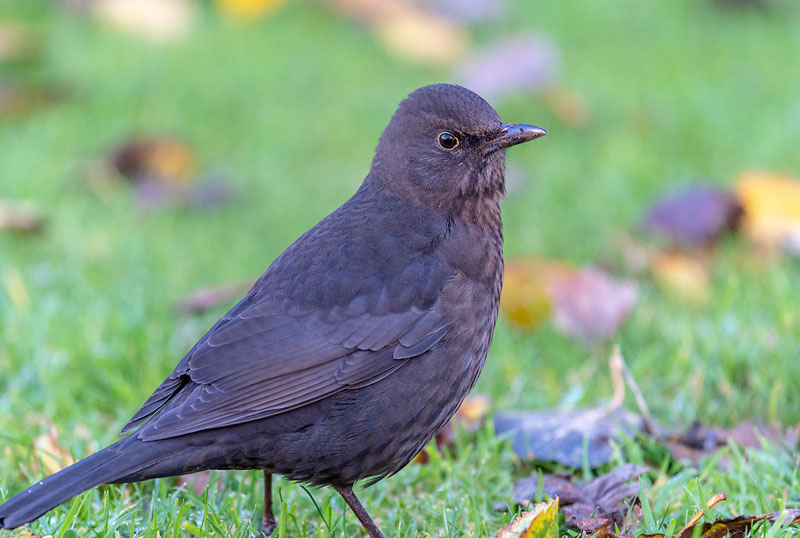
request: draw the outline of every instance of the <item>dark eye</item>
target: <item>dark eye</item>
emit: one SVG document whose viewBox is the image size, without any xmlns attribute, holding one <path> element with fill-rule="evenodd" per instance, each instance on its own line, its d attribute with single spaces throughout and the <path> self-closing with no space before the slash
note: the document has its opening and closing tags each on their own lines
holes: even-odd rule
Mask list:
<svg viewBox="0 0 800 538">
<path fill-rule="evenodd" d="M 459 144 L 459 140 L 456 136 L 449 132 L 443 132 L 438 135 L 438 143 L 443 149 L 448 150 L 452 150 L 456 148 Z"/>
</svg>

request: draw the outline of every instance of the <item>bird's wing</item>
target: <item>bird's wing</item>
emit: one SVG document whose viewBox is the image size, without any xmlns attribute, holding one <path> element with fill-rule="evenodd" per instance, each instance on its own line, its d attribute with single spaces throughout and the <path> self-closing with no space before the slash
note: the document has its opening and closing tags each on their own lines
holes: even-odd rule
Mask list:
<svg viewBox="0 0 800 538">
<path fill-rule="evenodd" d="M 357 295 L 346 304 L 326 309 L 286 309 L 272 299 L 260 299 L 258 293 L 252 293 L 229 312 L 196 344 L 171 375 L 151 396 L 123 430 L 129 431 L 152 418 L 138 434 L 143 440 L 160 439 L 255 420 L 284 412 L 324 398 L 341 390 L 363 386 L 378 381 L 400 367 L 406 360 L 420 355 L 435 346 L 452 329 L 441 298 L 420 306 L 413 301 L 402 311 L 396 311 L 397 302 L 388 287 Z M 453 287 L 454 280 L 448 280 L 444 287 Z"/>
</svg>

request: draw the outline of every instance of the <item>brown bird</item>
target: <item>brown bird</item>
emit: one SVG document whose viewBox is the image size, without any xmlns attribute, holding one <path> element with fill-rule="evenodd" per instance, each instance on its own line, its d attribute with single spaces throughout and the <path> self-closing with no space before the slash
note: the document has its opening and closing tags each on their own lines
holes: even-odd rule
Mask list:
<svg viewBox="0 0 800 538">
<path fill-rule="evenodd" d="M 402 469 L 451 417 L 472 388 L 484 364 L 496 322 L 503 274 L 502 227 L 499 202 L 504 194 L 505 148 L 546 135 L 546 131 L 532 125 L 503 123 L 489 103 L 461 86 L 438 84 L 417 89 L 402 101 L 380 138 L 370 170 L 360 188 L 350 199 L 293 243 L 270 266 L 244 298 L 222 317 L 192 348 L 123 429 L 129 436 L 41 481 L 0 505 L 0 528 L 13 528 L 35 519 L 71 497 L 100 484 L 132 482 L 211 469 L 259 469 L 265 472 L 265 509 L 260 533 L 267 536 L 276 528 L 271 506 L 271 474 L 276 473 L 295 481 L 331 486 L 341 494 L 372 538 L 383 536 L 353 492 L 353 483 L 369 478 L 369 485 Z"/>
</svg>

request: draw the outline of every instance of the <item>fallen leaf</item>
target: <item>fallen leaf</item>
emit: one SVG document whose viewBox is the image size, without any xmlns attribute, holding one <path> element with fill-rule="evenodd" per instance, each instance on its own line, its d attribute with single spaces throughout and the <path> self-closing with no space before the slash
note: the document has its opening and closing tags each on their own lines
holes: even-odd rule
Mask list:
<svg viewBox="0 0 800 538">
<path fill-rule="evenodd" d="M 643 227 L 647 233 L 664 238 L 674 243 L 693 246 L 704 246 L 712 243 L 725 233 L 737 229 L 742 217 L 743 209 L 736 196 L 727 190 L 703 184 L 697 184 L 660 196 L 653 204 L 644 216 Z"/>
<path fill-rule="evenodd" d="M 287 0 L 216 0 L 216 4 L 223 12 L 236 17 L 244 19 L 249 19 L 258 18 L 275 11 L 284 4 Z"/>
<path fill-rule="evenodd" d="M 344 15 L 368 26 L 389 52 L 406 60 L 434 66 L 449 65 L 461 57 L 468 47 L 469 37 L 466 31 L 452 20 L 436 14 L 409 0 L 329 0 L 329 4 Z"/>
<path fill-rule="evenodd" d="M 61 446 L 58 441 L 58 430 L 54 423 L 48 420 L 49 426 L 47 433 L 40 435 L 34 440 L 33 447 L 34 454 L 38 455 L 38 459 L 47 475 L 53 474 L 74 463 L 75 461 L 70 452 Z"/>
<path fill-rule="evenodd" d="M 703 538 L 745 538 L 754 524 L 760 521 L 767 521 L 773 524 L 780 520 L 784 527 L 800 524 L 800 509 L 791 509 L 773 513 L 758 515 L 746 515 L 728 518 L 723 518 L 710 522 L 702 523 L 700 535 Z M 690 538 L 694 535 L 695 525 L 690 525 L 674 538 Z M 664 535 L 642 535 L 660 538 Z"/>
<path fill-rule="evenodd" d="M 544 474 L 540 475 L 537 471 L 529 476 L 521 479 L 514 484 L 512 498 L 515 505 L 524 508 L 533 503 L 540 489 L 540 477 L 541 479 L 541 491 L 542 495 L 551 498 L 559 497 L 561 504 L 571 504 L 580 501 L 583 497 L 582 493 L 579 487 L 570 480 L 568 475 L 562 474 Z"/>
<path fill-rule="evenodd" d="M 21 25 L 4 22 L 0 22 L 0 62 L 6 63 L 15 62 L 26 62 L 35 58 L 38 54 L 39 48 L 33 34 L 29 28 Z"/>
<path fill-rule="evenodd" d="M 197 290 L 178 302 L 175 306 L 176 311 L 181 314 L 199 314 L 214 309 L 230 302 L 240 297 L 249 290 L 253 283 L 251 280 L 245 282 L 233 283 L 210 287 Z"/>
<path fill-rule="evenodd" d="M 0 82 L 0 119 L 12 119 L 31 114 L 43 108 L 57 103 L 63 99 L 67 92 L 62 89 L 56 87 L 18 83 L 11 84 Z"/>
<path fill-rule="evenodd" d="M 785 446 L 793 450 L 798 443 L 797 434 L 794 428 L 783 428 L 774 424 L 769 425 L 750 421 L 744 421 L 730 428 L 709 427 L 696 420 L 685 432 L 669 436 L 663 443 L 677 461 L 688 461 L 696 464 L 730 443 L 734 443 L 746 448 L 762 448 L 762 440 L 775 444 Z"/>
<path fill-rule="evenodd" d="M 453 428 L 453 423 L 456 422 L 463 426 L 467 431 L 472 432 L 477 431 L 485 422 L 488 412 L 491 407 L 491 398 L 487 395 L 478 393 L 470 395 L 466 398 L 450 421 L 436 433 L 435 438 L 436 447 L 440 452 L 446 448 L 452 448 L 455 442 L 455 432 Z M 430 458 L 427 447 L 419 452 L 414 461 L 421 464 L 427 464 Z"/>
<path fill-rule="evenodd" d="M 552 312 L 551 285 L 556 278 L 571 274 L 576 269 L 564 262 L 542 258 L 520 258 L 506 263 L 504 274 L 504 282 L 500 302 L 500 312 L 510 323 L 520 329 L 533 330 L 549 318 Z"/>
<path fill-rule="evenodd" d="M 624 409 L 610 410 L 603 408 L 578 410 L 548 410 L 533 412 L 517 411 L 498 412 L 494 417 L 495 430 L 498 435 L 513 431 L 512 446 L 516 454 L 523 459 L 554 462 L 571 468 L 581 468 L 585 461 L 591 469 L 606 464 L 610 461 L 614 451 L 612 441 L 619 442 L 621 433 L 631 438 L 644 429 L 644 422 L 639 416 Z"/>
<path fill-rule="evenodd" d="M 15 310 L 19 313 L 27 312 L 30 306 L 30 295 L 25 280 L 19 270 L 13 267 L 7 267 L 2 274 L 2 281 L 3 287 Z"/>
<path fill-rule="evenodd" d="M 0 529 L 0 538 L 43 538 L 42 535 L 31 533 L 33 532 L 25 527 L 19 527 L 12 530 Z"/>
<path fill-rule="evenodd" d="M 156 42 L 166 42 L 182 37 L 188 33 L 195 19 L 196 3 L 189 0 L 97 0 L 93 5 L 93 12 L 96 18 L 124 32 Z"/>
<path fill-rule="evenodd" d="M 433 0 L 430 4 L 431 9 L 436 13 L 456 21 L 474 24 L 482 24 L 503 19 L 509 12 L 509 8 L 507 4 L 507 0 Z"/>
<path fill-rule="evenodd" d="M 387 49 L 402 58 L 424 64 L 439 65 L 446 65 L 450 64 L 459 58 L 467 48 L 468 40 L 467 34 L 461 29 L 441 17 L 411 9 L 407 9 L 398 12 L 394 17 L 381 19 L 375 23 L 374 28 L 376 33 Z"/>
<path fill-rule="evenodd" d="M 520 515 L 497 532 L 496 538 L 559 538 L 558 513 L 559 499 L 555 498 L 554 499 L 544 502 L 535 505 L 531 511 L 524 511 Z"/>
<path fill-rule="evenodd" d="M 736 194 L 744 209 L 743 228 L 745 234 L 757 243 L 771 247 L 778 247 L 800 241 L 800 189 L 800 181 L 787 175 L 770 172 L 758 172 L 753 171 L 742 173 L 737 180 L 735 187 Z"/>
<path fill-rule="evenodd" d="M 181 489 L 183 488 L 190 489 L 196 496 L 201 497 L 207 488 L 211 475 L 211 471 L 206 470 L 191 474 L 180 475 L 177 477 L 175 485 L 176 489 Z M 218 475 L 221 484 L 222 476 L 226 471 L 216 471 Z"/>
<path fill-rule="evenodd" d="M 468 431 L 475 431 L 484 423 L 493 401 L 489 395 L 479 393 L 475 393 L 467 397 L 463 402 L 455 414 L 454 419 L 466 426 Z"/>
<path fill-rule="evenodd" d="M 612 337 L 636 304 L 638 296 L 637 286 L 633 281 L 614 279 L 599 269 L 587 268 L 573 273 L 553 278 L 550 291 L 552 296 L 554 311 L 554 326 L 566 336 L 588 343 L 592 343 Z"/>
<path fill-rule="evenodd" d="M 697 305 L 706 304 L 710 297 L 710 259 L 698 253 L 693 255 L 679 251 L 657 253 L 650 261 L 650 269 L 655 280 L 662 288 L 684 301 Z"/>
<path fill-rule="evenodd" d="M 542 36 L 531 34 L 522 34 L 505 39 L 467 57 L 456 70 L 454 78 L 489 101 L 498 101 L 521 94 L 539 93 L 554 85 L 559 62 L 557 49 L 551 40 Z"/>
<path fill-rule="evenodd" d="M 176 138 L 155 136 L 132 138 L 124 142 L 112 151 L 108 159 L 108 166 L 117 174 L 131 182 L 139 200 L 140 207 L 145 210 L 151 210 L 166 206 L 184 206 L 195 209 L 206 209 L 221 205 L 231 197 L 229 183 L 221 176 L 203 177 L 197 175 L 197 158 L 195 152 L 184 142 Z M 94 179 L 95 187 L 102 185 L 102 173 Z"/>
<path fill-rule="evenodd" d="M 0 230 L 5 229 L 19 232 L 30 233 L 40 232 L 43 227 L 45 222 L 44 217 L 30 205 L 10 202 L 0 200 Z"/>
<path fill-rule="evenodd" d="M 157 179 L 161 181 L 183 185 L 187 184 L 194 178 L 197 171 L 197 164 L 195 154 L 184 142 L 174 138 L 166 137 L 142 137 L 127 140 L 114 149 L 110 157 L 110 163 L 115 170 L 131 182 L 137 182 L 149 179 Z"/>
<path fill-rule="evenodd" d="M 553 86 L 545 91 L 543 95 L 544 103 L 553 115 L 566 125 L 575 129 L 581 129 L 587 127 L 590 121 L 590 113 L 589 108 L 585 101 L 578 93 L 573 90 L 563 86 Z"/>
<path fill-rule="evenodd" d="M 637 497 L 638 483 L 628 483 L 649 470 L 647 467 L 625 464 L 588 482 L 575 484 L 566 477 L 559 475 L 541 475 L 541 493 L 551 498 L 559 498 L 562 506 L 562 512 L 568 525 L 577 526 L 585 531 L 600 528 L 605 525 L 621 526 L 628 511 L 628 505 L 623 500 Z M 539 476 L 537 472 L 515 483 L 513 496 L 514 504 L 524 507 L 533 499 L 539 490 Z"/>
</svg>

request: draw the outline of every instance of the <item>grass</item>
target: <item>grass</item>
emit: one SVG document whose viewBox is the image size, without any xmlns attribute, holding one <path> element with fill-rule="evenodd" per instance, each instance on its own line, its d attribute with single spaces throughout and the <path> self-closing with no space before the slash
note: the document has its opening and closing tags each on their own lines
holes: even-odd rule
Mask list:
<svg viewBox="0 0 800 538">
<path fill-rule="evenodd" d="M 53 420 L 62 445 L 79 457 L 106 445 L 149 393 L 223 309 L 194 318 L 176 318 L 172 303 L 198 287 L 254 278 L 298 235 L 346 199 L 364 176 L 378 135 L 400 99 L 417 86 L 451 79 L 448 71 L 413 66 L 387 55 L 366 32 L 310 3 L 293 2 L 269 19 L 240 25 L 205 13 L 189 39 L 165 46 L 151 45 L 39 3 L 4 3 L 3 12 L 26 12 L 39 21 L 44 44 L 40 66 L 27 76 L 67 88 L 67 100 L 30 116 L 0 122 L 0 196 L 33 202 L 49 216 L 48 232 L 39 237 L 0 236 L 0 500 L 41 476 L 32 445 Z M 526 180 L 504 203 L 507 257 L 538 254 L 582 264 L 612 258 L 615 232 L 634 229 L 645 207 L 660 191 L 699 178 L 726 185 L 743 169 L 762 168 L 800 173 L 799 71 L 791 67 L 800 53 L 800 11 L 786 4 L 771 12 L 717 8 L 710 2 L 681 0 L 657 6 L 630 2 L 612 4 L 580 0 L 567 3 L 518 3 L 510 22 L 483 25 L 475 34 L 481 44 L 510 33 L 532 30 L 551 36 L 561 50 L 563 82 L 583 95 L 592 113 L 590 127 L 577 131 L 562 124 L 538 99 L 520 98 L 496 104 L 503 119 L 542 124 L 552 136 L 510 153 L 509 161 Z M 617 339 L 658 421 L 679 428 L 696 419 L 725 426 L 748 418 L 788 425 L 800 422 L 800 263 L 790 259 L 763 261 L 739 238 L 720 246 L 709 305 L 688 307 L 644 280 L 639 305 Z M 427 466 L 413 465 L 360 494 L 381 527 L 391 536 L 491 536 L 513 513 L 493 511 L 494 504 L 510 500 L 512 481 L 531 469 L 516 462 L 507 443 L 486 431 L 458 436 L 457 458 L 434 457 Z M 171 480 L 95 489 L 43 517 L 31 527 L 42 534 L 116 536 L 247 536 L 260 516 L 260 478 L 254 473 L 217 473 L 202 496 L 175 489 Z M 81 184 L 89 162 L 134 133 L 173 133 L 193 145 L 206 169 L 224 171 L 239 193 L 232 205 L 200 214 L 177 209 L 141 214 L 131 194 L 121 189 L 94 195 Z M 607 348 L 588 350 L 545 327 L 532 334 L 518 334 L 501 321 L 478 391 L 492 394 L 497 408 L 538 408 L 594 404 L 608 398 Z M 745 453 L 733 446 L 700 466 L 673 474 L 654 470 L 646 479 L 658 531 L 683 522 L 717 490 L 729 497 L 714 513 L 756 513 L 800 506 L 799 457 L 772 445 Z M 309 491 L 281 480 L 275 490 L 288 536 L 354 536 L 360 532 L 354 517 L 328 489 Z M 731 462 L 724 472 L 716 463 L 723 457 Z"/>
</svg>

